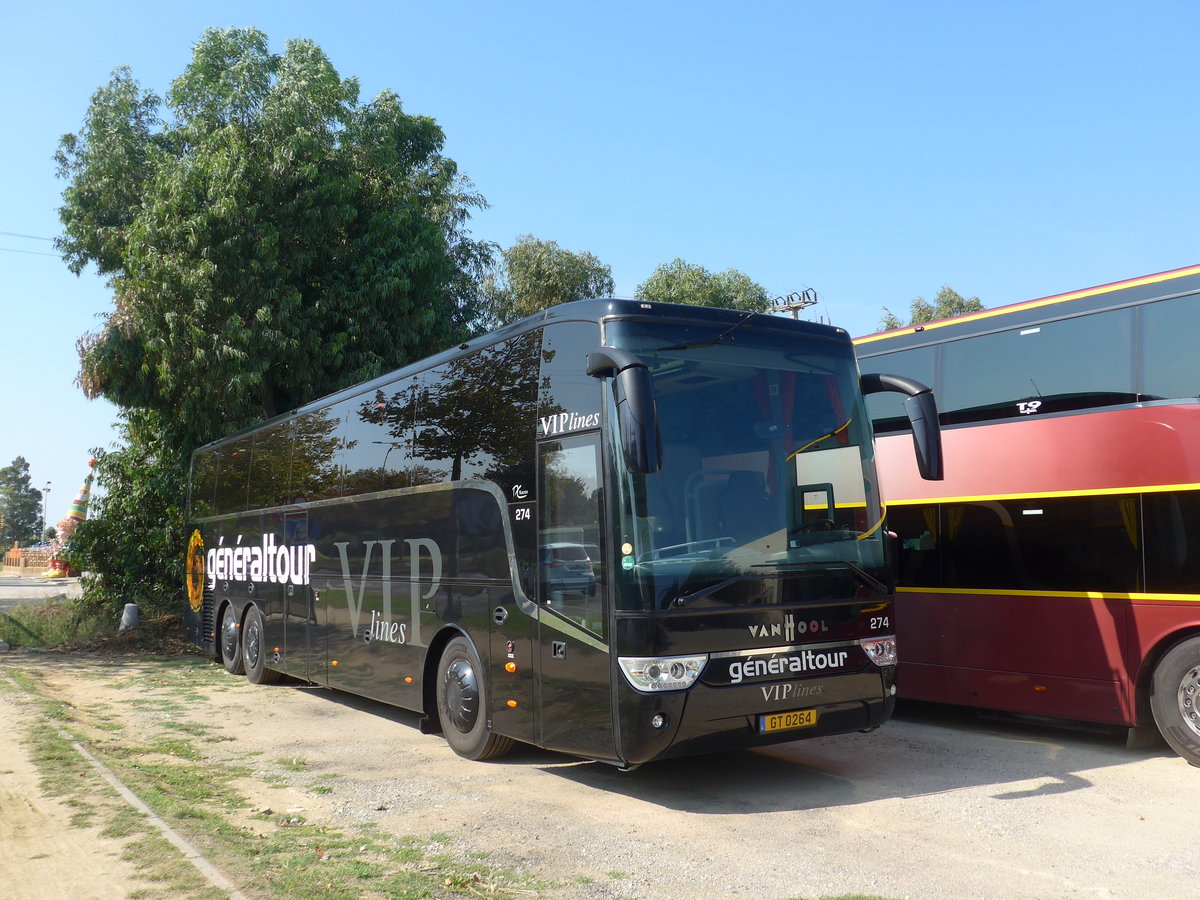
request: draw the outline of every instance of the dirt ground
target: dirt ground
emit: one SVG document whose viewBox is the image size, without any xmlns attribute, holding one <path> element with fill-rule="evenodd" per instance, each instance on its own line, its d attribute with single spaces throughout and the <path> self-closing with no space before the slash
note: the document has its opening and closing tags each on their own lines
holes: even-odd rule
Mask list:
<svg viewBox="0 0 1200 900">
<path fill-rule="evenodd" d="M 907 898 L 1200 897 L 1200 857 L 1195 848 L 1195 812 L 1200 806 L 1200 772 L 1162 750 L 1127 750 L 1117 738 L 999 723 L 989 724 L 946 710 L 915 708 L 875 733 L 797 742 L 768 750 L 664 762 L 629 773 L 525 747 L 497 763 L 473 763 L 457 758 L 440 737 L 420 734 L 415 715 L 327 690 L 295 684 L 258 687 L 229 675 L 206 689 L 194 713 L 220 728 L 221 751 L 256 768 L 239 786 L 254 808 L 295 811 L 311 822 L 372 822 L 397 835 L 446 834 L 456 852 L 486 854 L 489 864 L 535 873 L 556 884 L 545 897 L 594 898 L 796 897 L 864 893 Z M 17 739 L 34 713 L 12 690 L 0 692 L 0 894 L 16 898 L 122 898 L 138 887 L 113 840 L 71 826 L 68 811 L 41 794 L 36 773 Z M 18 666 L 44 676 L 58 698 L 79 706 L 109 704 L 134 723 L 139 715 L 162 715 L 137 706 L 126 681 L 103 676 L 114 661 L 87 655 L 10 653 L 0 657 L 0 666 Z M 269 760 L 301 758 L 306 764 L 285 783 L 265 773 Z M 132 657 L 121 668 L 153 665 Z"/>
</svg>

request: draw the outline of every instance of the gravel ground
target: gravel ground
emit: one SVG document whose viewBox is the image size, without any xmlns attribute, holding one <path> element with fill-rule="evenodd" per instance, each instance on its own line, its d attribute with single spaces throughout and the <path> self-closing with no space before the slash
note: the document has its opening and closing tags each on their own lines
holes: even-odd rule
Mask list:
<svg viewBox="0 0 1200 900">
<path fill-rule="evenodd" d="M 309 820 L 337 825 L 371 821 L 398 835 L 448 834 L 451 852 L 486 855 L 490 865 L 531 873 L 556 884 L 544 896 L 575 900 L 820 897 L 859 892 L 893 898 L 1200 898 L 1200 859 L 1193 834 L 1200 801 L 1200 771 L 1162 750 L 1127 750 L 1118 738 L 978 720 L 943 708 L 912 706 L 878 732 L 797 742 L 766 750 L 662 762 L 628 772 L 524 747 L 498 763 L 474 763 L 457 758 L 440 737 L 420 734 L 415 715 L 327 690 L 299 685 L 255 686 L 231 677 L 195 713 L 236 739 L 212 747 L 262 770 L 239 786 L 255 809 L 295 810 Z M 94 658 L 48 655 L 25 656 L 69 702 L 118 704 L 137 713 L 114 679 L 97 679 Z M 286 755 L 306 763 L 280 785 L 275 761 Z"/>
</svg>

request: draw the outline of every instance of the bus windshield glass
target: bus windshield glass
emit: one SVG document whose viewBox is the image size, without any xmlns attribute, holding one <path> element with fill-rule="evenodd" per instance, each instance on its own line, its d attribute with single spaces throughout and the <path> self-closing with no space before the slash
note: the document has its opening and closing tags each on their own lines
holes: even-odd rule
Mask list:
<svg viewBox="0 0 1200 900">
<path fill-rule="evenodd" d="M 663 448 L 662 471 L 647 476 L 621 471 L 617 478 L 621 508 L 619 604 L 626 609 L 701 608 L 714 605 L 798 602 L 886 593 L 881 502 L 875 482 L 870 424 L 865 415 L 851 343 L 773 325 L 756 315 L 734 324 L 659 325 L 647 321 L 620 320 L 607 323 L 606 344 L 635 352 L 651 369 Z"/>
</svg>

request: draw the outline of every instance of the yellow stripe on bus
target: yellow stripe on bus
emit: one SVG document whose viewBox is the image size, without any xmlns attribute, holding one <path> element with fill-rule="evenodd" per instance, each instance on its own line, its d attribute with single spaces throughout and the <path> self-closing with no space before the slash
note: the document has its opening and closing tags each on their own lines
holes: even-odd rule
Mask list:
<svg viewBox="0 0 1200 900">
<path fill-rule="evenodd" d="M 1012 500 L 1034 500 L 1078 497 L 1127 495 L 1132 494 L 1200 491 L 1200 483 L 1153 485 L 1105 489 L 1087 489 L 1066 491 L 973 495 L 916 499 L 892 499 L 888 501 L 888 507 L 924 505 Z"/>
<path fill-rule="evenodd" d="M 864 344 L 902 335 L 931 330 L 946 326 L 985 319 L 1116 291 L 1122 289 L 1163 282 L 1200 273 L 1200 265 L 1184 268 L 1044 298 L 1018 303 L 941 320 L 918 326 L 913 326 L 854 339 L 853 344 Z"/>
<path fill-rule="evenodd" d="M 951 588 L 897 587 L 896 593 L 920 593 L 924 594 L 1004 596 L 1081 598 L 1103 600 L 1157 601 L 1168 602 L 1200 602 L 1200 594 L 1172 594 L 1158 593 L 1083 591 L 1022 590 Z"/>
</svg>

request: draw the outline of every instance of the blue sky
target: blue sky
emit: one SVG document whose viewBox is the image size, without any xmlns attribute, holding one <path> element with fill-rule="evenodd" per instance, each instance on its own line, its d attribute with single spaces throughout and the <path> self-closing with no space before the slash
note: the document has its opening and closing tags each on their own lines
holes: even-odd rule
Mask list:
<svg viewBox="0 0 1200 900">
<path fill-rule="evenodd" d="M 0 382 L 5 389 L 0 465 L 25 455 L 37 487 L 52 482 L 48 519 L 60 519 L 85 473 L 90 448 L 112 442 L 113 407 L 85 400 L 75 386 L 75 341 L 110 308 L 110 292 L 92 272 L 76 279 L 52 253 L 61 191 L 52 159 L 59 136 L 79 128 L 90 96 L 118 65 L 129 65 L 144 87 L 163 92 L 188 62 L 192 46 L 206 26 L 256 26 L 279 51 L 289 37 L 311 38 L 323 48 L 343 77 L 359 77 L 364 101 L 387 88 L 401 95 L 409 112 L 434 116 L 446 132 L 446 151 L 492 205 L 474 218 L 474 235 L 508 246 L 524 232 L 596 255 L 612 267 L 618 294 L 629 297 L 658 264 L 680 257 L 713 270 L 740 268 L 776 296 L 810 286 L 821 299 L 812 312 L 859 335 L 876 330 L 884 306 L 904 315 L 913 296 L 933 297 L 943 283 L 994 306 L 1200 262 L 1196 113 L 1198 4 L 1162 2 L 806 2 L 410 3 L 68 3 L 8 5 L 0 41 L 0 72 L 7 125 L 0 146 Z"/>
</svg>

